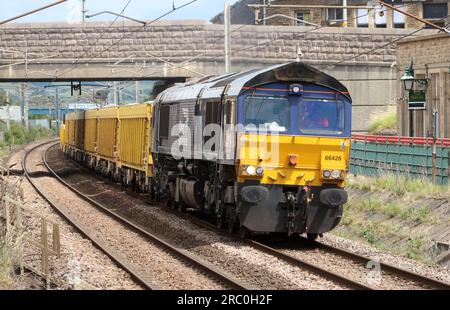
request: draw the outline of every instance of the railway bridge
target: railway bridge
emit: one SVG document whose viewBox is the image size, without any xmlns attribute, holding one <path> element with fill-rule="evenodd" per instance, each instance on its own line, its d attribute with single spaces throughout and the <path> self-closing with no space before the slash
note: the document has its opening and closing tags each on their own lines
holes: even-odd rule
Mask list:
<svg viewBox="0 0 450 310">
<path fill-rule="evenodd" d="M 131 22 L 101 23 L 93 22 L 77 24 L 60 23 L 38 24 L 11 24 L 0 27 L 0 82 L 30 81 L 115 80 L 168 80 L 179 81 L 189 78 L 222 73 L 224 69 L 224 31 L 222 25 L 212 25 L 202 21 L 159 21 L 145 27 Z M 395 81 L 402 69 L 395 66 L 396 48 L 392 42 L 410 34 L 412 30 L 394 29 L 328 28 L 253 26 L 234 25 L 231 30 L 232 51 L 231 56 L 233 72 L 296 60 L 299 54 L 301 61 L 314 65 L 340 79 L 351 91 L 355 105 L 354 131 L 364 130 L 367 123 L 368 110 L 385 110 L 387 106 L 396 104 L 397 93 Z M 414 35 L 434 34 L 434 30 L 424 30 Z"/>
</svg>

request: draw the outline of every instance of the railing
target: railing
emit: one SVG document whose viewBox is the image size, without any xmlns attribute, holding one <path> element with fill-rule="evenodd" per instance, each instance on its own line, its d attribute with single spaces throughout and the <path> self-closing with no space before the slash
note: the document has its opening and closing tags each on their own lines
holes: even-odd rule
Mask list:
<svg viewBox="0 0 450 310">
<path fill-rule="evenodd" d="M 0 175 L 3 176 L 8 176 L 9 178 L 10 172 L 9 168 L 3 167 L 5 166 L 0 165 Z"/>
<path fill-rule="evenodd" d="M 20 245 L 19 254 L 20 273 L 23 274 L 25 269 L 31 271 L 45 279 L 47 288 L 50 288 L 51 283 L 50 266 L 49 260 L 50 256 L 61 257 L 60 232 L 58 224 L 19 202 L 14 198 L 9 197 L 10 194 L 5 193 L 2 197 L 2 206 L 0 215 L 4 220 L 6 224 L 6 233 L 16 235 Z M 39 250 L 40 261 L 40 267 L 39 267 L 25 259 L 24 251 L 25 245 L 29 245 Z M 25 223 L 30 217 L 32 221 L 40 223 L 40 234 L 34 236 L 30 233 L 24 231 Z"/>
<path fill-rule="evenodd" d="M 447 184 L 449 179 L 450 153 L 450 139 L 437 139 L 436 144 L 436 156 L 433 161 L 433 138 L 403 137 L 364 135 L 352 135 L 352 146 L 350 162 L 350 173 L 372 176 L 379 176 L 381 172 L 386 172 L 406 175 L 412 177 L 425 177 L 432 178 L 434 170 L 435 181 L 439 184 Z"/>
</svg>

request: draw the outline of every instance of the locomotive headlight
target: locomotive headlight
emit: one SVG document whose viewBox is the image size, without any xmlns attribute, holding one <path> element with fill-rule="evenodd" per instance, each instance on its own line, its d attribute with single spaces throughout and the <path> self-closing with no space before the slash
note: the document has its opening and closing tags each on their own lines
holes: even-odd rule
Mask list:
<svg viewBox="0 0 450 310">
<path fill-rule="evenodd" d="M 324 170 L 323 173 L 323 177 L 326 179 L 330 177 L 331 176 L 331 172 L 328 170 Z"/>
<path fill-rule="evenodd" d="M 254 175 L 256 172 L 256 170 L 254 166 L 248 166 L 246 169 L 246 173 L 249 175 Z"/>
<path fill-rule="evenodd" d="M 341 170 L 334 170 L 331 172 L 331 176 L 335 179 L 339 179 L 341 176 Z"/>
<path fill-rule="evenodd" d="M 264 171 L 263 167 L 257 167 L 256 169 L 256 173 L 258 176 L 262 176 L 264 172 Z"/>
</svg>

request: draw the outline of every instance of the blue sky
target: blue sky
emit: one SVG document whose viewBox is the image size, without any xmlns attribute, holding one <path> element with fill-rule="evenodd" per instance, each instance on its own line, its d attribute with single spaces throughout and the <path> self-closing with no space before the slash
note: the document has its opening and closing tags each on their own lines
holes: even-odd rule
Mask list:
<svg viewBox="0 0 450 310">
<path fill-rule="evenodd" d="M 81 20 L 81 0 L 69 0 L 68 2 L 17 20 L 16 22 L 58 22 L 62 21 L 75 22 Z M 165 19 L 200 19 L 209 20 L 217 14 L 223 11 L 224 3 L 225 0 L 198 0 L 198 1 L 165 17 Z M 156 18 L 172 9 L 173 0 L 131 0 L 124 14 L 125 15 L 139 19 L 150 20 Z M 1 21 L 45 5 L 55 2 L 55 0 L 0 0 L 1 5 L 0 16 Z M 129 0 L 86 0 L 88 14 L 92 14 L 101 11 L 107 10 L 120 13 Z M 97 21 L 113 20 L 115 17 L 111 15 L 101 15 L 91 19 Z M 191 0 L 175 0 L 175 5 L 179 6 Z M 233 4 L 238 0 L 228 0 L 228 3 Z"/>
</svg>

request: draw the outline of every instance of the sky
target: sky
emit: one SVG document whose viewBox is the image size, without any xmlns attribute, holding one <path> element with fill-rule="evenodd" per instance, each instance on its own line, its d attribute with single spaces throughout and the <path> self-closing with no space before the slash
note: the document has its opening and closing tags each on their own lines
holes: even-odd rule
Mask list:
<svg viewBox="0 0 450 310">
<path fill-rule="evenodd" d="M 88 14 L 94 14 L 98 12 L 107 10 L 120 13 L 129 1 L 130 2 L 123 14 L 138 19 L 147 20 L 151 20 L 160 16 L 170 11 L 174 1 L 176 8 L 191 1 L 189 0 L 103 0 L 86 0 L 86 5 L 88 10 Z M 60 4 L 56 6 L 20 19 L 14 22 L 26 23 L 33 22 L 79 22 L 81 19 L 81 0 L 70 0 L 65 3 Z M 166 20 L 181 19 L 194 19 L 209 20 L 217 14 L 223 11 L 225 0 L 198 0 L 198 1 L 172 13 L 165 17 Z M 5 20 L 51 3 L 55 3 L 55 0 L 0 0 L 0 21 Z M 105 14 L 89 19 L 93 21 L 110 21 L 114 20 L 115 16 Z M 229 4 L 233 4 L 239 0 L 226 0 Z"/>
</svg>

